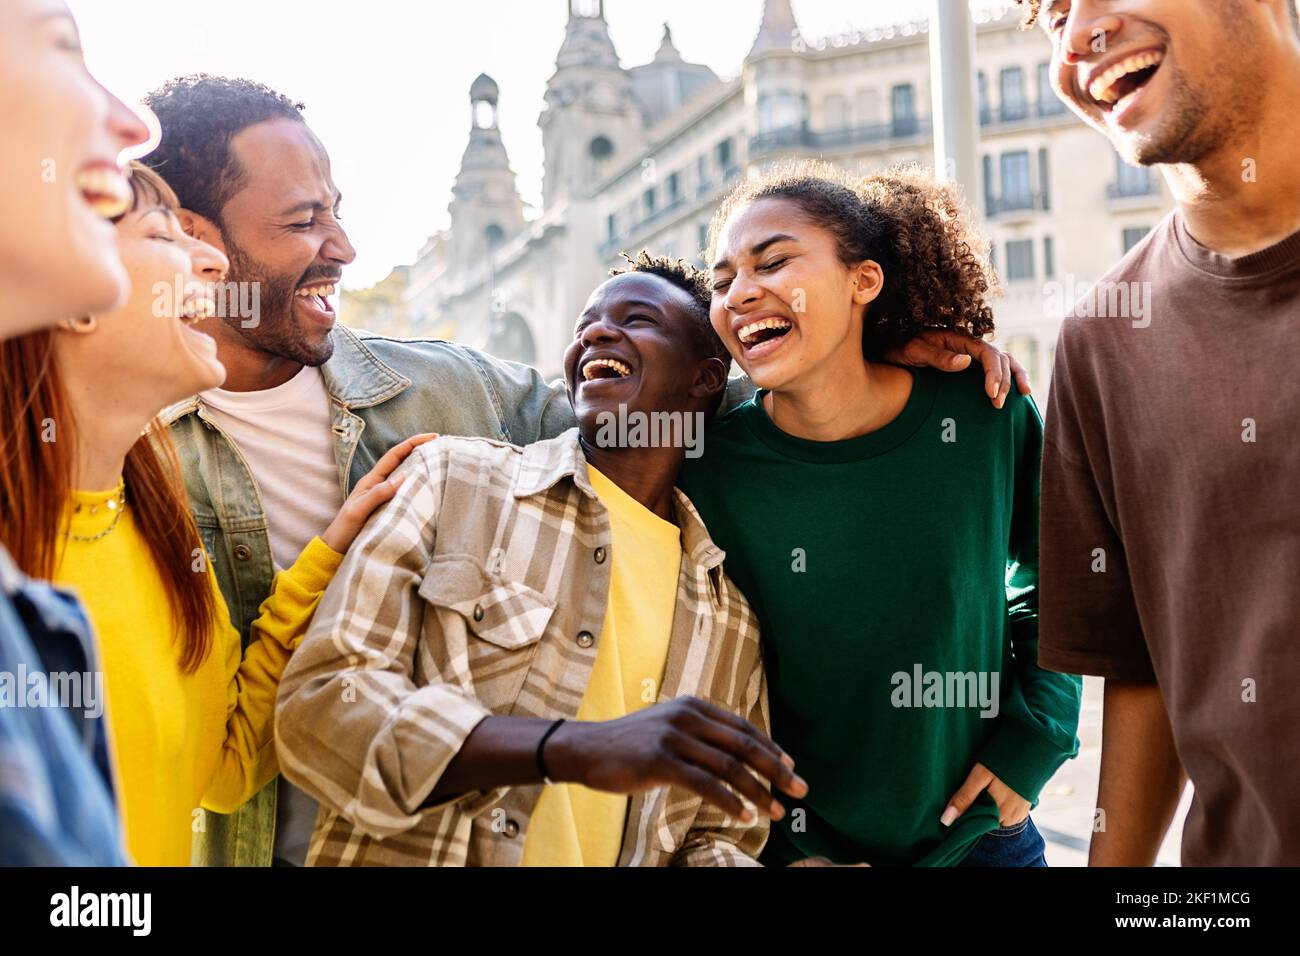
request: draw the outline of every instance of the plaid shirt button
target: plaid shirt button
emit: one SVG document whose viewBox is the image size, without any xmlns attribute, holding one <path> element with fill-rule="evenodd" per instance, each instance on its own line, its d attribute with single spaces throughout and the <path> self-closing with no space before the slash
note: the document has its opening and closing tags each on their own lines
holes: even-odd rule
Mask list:
<svg viewBox="0 0 1300 956">
<path fill-rule="evenodd" d="M 594 557 L 595 561 L 598 565 L 604 563 L 606 556 L 606 550 L 603 546 L 595 548 Z"/>
<path fill-rule="evenodd" d="M 577 636 L 577 642 L 580 647 L 585 648 L 590 648 L 594 643 L 594 637 L 591 632 L 583 630 Z"/>
</svg>

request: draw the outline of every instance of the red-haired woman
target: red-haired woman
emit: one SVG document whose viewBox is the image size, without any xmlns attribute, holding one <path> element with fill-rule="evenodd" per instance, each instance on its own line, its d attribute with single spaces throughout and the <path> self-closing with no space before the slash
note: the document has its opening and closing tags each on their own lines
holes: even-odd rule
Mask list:
<svg viewBox="0 0 1300 956">
<path fill-rule="evenodd" d="M 116 221 L 120 254 L 131 281 L 131 297 L 116 311 L 71 319 L 53 332 L 39 332 L 0 344 L 0 402 L 7 411 L 0 436 L 7 455 L 0 481 L 0 536 L 26 574 L 49 578 L 80 593 L 101 645 L 106 709 L 129 851 L 141 865 L 187 865 L 199 807 L 229 813 L 277 774 L 272 713 L 280 675 L 345 551 L 370 513 L 397 490 L 390 474 L 423 435 L 394 448 L 355 489 L 332 524 L 282 573 L 253 626 L 254 638 L 244 655 L 192 520 L 171 441 L 154 421 L 161 408 L 224 380 L 213 341 L 189 326 L 214 308 L 211 288 L 227 271 L 224 255 L 180 230 L 173 193 L 155 173 L 133 163 L 133 207 Z"/>
<path fill-rule="evenodd" d="M 120 151 L 148 140 L 148 129 L 137 115 L 90 76 L 83 58 L 77 27 L 65 4 L 56 0 L 6 0 L 0 4 L 0 112 L 7 124 L 0 144 L 0 340 L 51 326 L 68 315 L 112 308 L 126 297 L 127 283 L 109 218 L 124 209 L 130 190 L 117 162 Z M 103 720 L 61 696 L 38 708 L 0 707 L 0 765 L 4 765 L 6 786 L 0 788 L 0 865 L 118 865 L 123 859 L 120 830 L 108 782 Z M 73 599 L 19 573 L 0 541 L 0 673 L 82 673 L 95 668 L 96 653 L 83 612 Z"/>
</svg>

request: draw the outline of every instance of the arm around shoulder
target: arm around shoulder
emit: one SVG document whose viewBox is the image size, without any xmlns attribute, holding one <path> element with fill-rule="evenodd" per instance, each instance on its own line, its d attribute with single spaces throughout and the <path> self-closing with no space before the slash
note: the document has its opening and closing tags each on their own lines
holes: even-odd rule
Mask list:
<svg viewBox="0 0 1300 956">
<path fill-rule="evenodd" d="M 530 366 L 505 360 L 474 350 L 467 350 L 482 371 L 495 401 L 499 402 L 503 421 L 509 433 L 509 442 L 524 445 L 557 436 L 577 424 L 563 379 L 547 383 L 540 371 Z"/>
</svg>

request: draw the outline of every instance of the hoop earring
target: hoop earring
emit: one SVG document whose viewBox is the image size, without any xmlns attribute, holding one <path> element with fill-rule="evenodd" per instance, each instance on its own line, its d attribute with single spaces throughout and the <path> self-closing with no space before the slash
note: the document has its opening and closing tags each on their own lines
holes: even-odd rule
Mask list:
<svg viewBox="0 0 1300 956">
<path fill-rule="evenodd" d="M 97 319 L 93 316 L 88 315 L 69 318 L 65 322 L 66 326 L 70 331 L 84 333 L 89 333 L 94 331 L 97 327 Z"/>
</svg>

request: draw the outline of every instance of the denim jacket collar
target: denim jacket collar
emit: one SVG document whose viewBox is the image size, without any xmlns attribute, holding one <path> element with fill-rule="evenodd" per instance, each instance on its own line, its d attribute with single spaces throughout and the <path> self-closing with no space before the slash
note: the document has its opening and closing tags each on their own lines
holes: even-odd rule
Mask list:
<svg viewBox="0 0 1300 956">
<path fill-rule="evenodd" d="M 326 390 L 334 401 L 348 408 L 362 408 L 374 406 L 392 398 L 412 385 L 411 381 L 380 360 L 355 333 L 341 325 L 336 325 L 332 333 L 334 352 L 330 359 L 321 368 Z"/>
<path fill-rule="evenodd" d="M 336 325 L 331 333 L 335 352 L 321 368 L 326 390 L 333 402 L 346 408 L 364 408 L 374 406 L 392 398 L 412 385 L 411 381 L 380 360 L 355 333 L 341 325 Z M 167 408 L 159 415 L 164 425 L 169 426 L 185 416 L 198 410 L 201 404 L 199 396 L 194 395 Z"/>
</svg>

